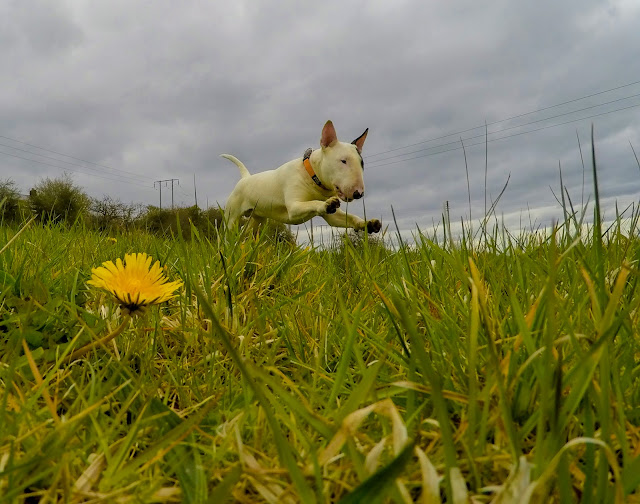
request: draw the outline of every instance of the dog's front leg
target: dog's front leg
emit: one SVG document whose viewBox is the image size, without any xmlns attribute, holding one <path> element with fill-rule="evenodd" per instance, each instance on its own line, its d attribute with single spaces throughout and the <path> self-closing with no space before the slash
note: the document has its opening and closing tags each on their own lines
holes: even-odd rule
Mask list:
<svg viewBox="0 0 640 504">
<path fill-rule="evenodd" d="M 299 201 L 287 203 L 287 209 L 290 221 L 293 223 L 302 223 L 316 216 L 322 216 L 326 218 L 326 216 L 335 212 L 338 208 L 340 204 L 340 199 L 336 197 L 332 197 L 324 201 L 317 200 L 307 201 Z"/>
<path fill-rule="evenodd" d="M 372 219 L 368 221 L 365 221 L 361 218 L 355 215 L 346 213 L 341 210 L 337 210 L 336 212 L 330 215 L 323 215 L 323 217 L 328 224 L 334 227 L 352 228 L 359 232 L 366 228 L 369 233 L 375 233 L 379 232 L 381 228 L 381 222 L 377 219 Z"/>
</svg>

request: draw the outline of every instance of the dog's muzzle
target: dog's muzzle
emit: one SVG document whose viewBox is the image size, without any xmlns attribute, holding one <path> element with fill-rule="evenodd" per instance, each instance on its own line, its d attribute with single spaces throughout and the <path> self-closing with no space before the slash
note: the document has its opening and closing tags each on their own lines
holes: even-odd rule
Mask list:
<svg viewBox="0 0 640 504">
<path fill-rule="evenodd" d="M 336 186 L 337 194 L 338 192 L 338 197 L 342 200 L 346 202 L 350 202 L 354 200 L 355 199 L 360 199 L 364 196 L 364 192 L 365 191 L 361 192 L 357 190 L 354 191 L 351 197 L 347 196 L 338 186 Z"/>
</svg>

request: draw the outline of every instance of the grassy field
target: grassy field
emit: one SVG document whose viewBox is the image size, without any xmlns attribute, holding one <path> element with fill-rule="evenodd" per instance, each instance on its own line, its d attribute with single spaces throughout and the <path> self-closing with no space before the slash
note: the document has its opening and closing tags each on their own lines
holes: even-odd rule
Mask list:
<svg viewBox="0 0 640 504">
<path fill-rule="evenodd" d="M 389 248 L 378 243 L 341 241 L 330 249 L 307 249 L 256 237 L 203 239 L 194 231 L 191 240 L 160 238 L 138 232 L 111 237 L 72 227 L 28 225 L 16 237 L 17 227 L 0 227 L 0 502 L 273 502 L 295 503 L 578 502 L 586 503 L 640 502 L 640 317 L 638 212 L 633 208 L 631 217 L 616 219 L 606 233 L 598 219 L 586 229 L 578 214 L 550 233 L 513 236 L 501 229 L 472 241 L 468 232 L 459 240 L 439 238 L 417 234 L 415 244 Z M 129 321 L 121 335 L 78 358 L 67 358 L 73 351 L 112 332 L 124 316 L 111 295 L 86 285 L 93 267 L 133 252 L 146 252 L 162 262 L 169 279 L 185 282 L 176 298 Z"/>
</svg>

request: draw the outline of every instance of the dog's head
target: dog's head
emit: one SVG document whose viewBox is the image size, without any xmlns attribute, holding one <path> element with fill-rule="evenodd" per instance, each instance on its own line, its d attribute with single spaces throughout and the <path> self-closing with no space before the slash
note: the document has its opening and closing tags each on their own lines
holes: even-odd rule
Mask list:
<svg viewBox="0 0 640 504">
<path fill-rule="evenodd" d="M 338 141 L 335 129 L 331 121 L 327 121 L 323 128 L 320 141 L 322 155 L 319 160 L 318 167 L 318 173 L 323 183 L 329 188 L 336 191 L 339 198 L 346 202 L 364 197 L 364 183 L 363 179 L 364 163 L 361 153 L 369 128 L 350 144 Z"/>
</svg>

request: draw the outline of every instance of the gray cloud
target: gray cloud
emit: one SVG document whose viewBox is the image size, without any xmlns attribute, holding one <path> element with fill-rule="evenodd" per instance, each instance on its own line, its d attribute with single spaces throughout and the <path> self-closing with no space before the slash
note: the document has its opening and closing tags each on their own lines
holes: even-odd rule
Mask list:
<svg viewBox="0 0 640 504">
<path fill-rule="evenodd" d="M 380 215 L 389 224 L 392 204 L 400 225 L 409 228 L 439 220 L 444 201 L 449 201 L 453 219 L 468 214 L 468 194 L 463 153 L 457 144 L 388 159 L 385 167 L 383 158 L 459 140 L 460 134 L 376 156 L 381 152 L 488 123 L 489 140 L 639 103 L 640 97 L 498 133 L 492 132 L 639 93 L 640 84 L 497 124 L 506 118 L 639 80 L 637 69 L 640 11 L 635 1 L 546 1 L 530 4 L 508 1 L 427 3 L 418 1 L 345 3 L 255 2 L 214 3 L 161 1 L 148 4 L 126 2 L 90 3 L 69 0 L 57 2 L 9 2 L 0 6 L 2 52 L 0 58 L 8 78 L 0 96 L 0 134 L 119 170 L 88 164 L 83 169 L 0 146 L 1 151 L 93 174 L 73 176 L 92 195 L 110 194 L 126 200 L 157 203 L 158 192 L 151 187 L 154 179 L 181 178 L 176 200 L 192 204 L 193 174 L 197 178 L 199 200 L 223 203 L 238 178 L 236 167 L 218 157 L 224 151 L 238 156 L 253 172 L 276 167 L 317 144 L 323 123 L 331 117 L 341 138 L 349 141 L 371 127 L 365 148 L 368 215 Z M 515 217 L 528 206 L 544 219 L 562 216 L 549 186 L 558 194 L 558 160 L 574 203 L 581 200 L 583 172 L 575 134 L 578 129 L 586 161 L 590 164 L 589 125 L 594 121 L 603 196 L 613 204 L 616 195 L 632 200 L 640 197 L 640 175 L 628 142 L 640 152 L 640 124 L 638 107 L 488 143 L 487 192 L 495 198 L 510 173 L 512 177 L 497 210 Z M 465 141 L 474 218 L 484 211 L 485 151 L 482 137 Z M 14 178 L 25 192 L 42 176 L 57 176 L 62 170 L 0 154 L 1 176 Z M 0 143 L 79 163 L 2 138 Z M 464 138 L 485 134 L 482 128 L 461 134 Z M 591 176 L 587 170 L 585 191 L 591 193 Z"/>
</svg>

